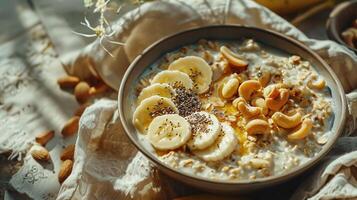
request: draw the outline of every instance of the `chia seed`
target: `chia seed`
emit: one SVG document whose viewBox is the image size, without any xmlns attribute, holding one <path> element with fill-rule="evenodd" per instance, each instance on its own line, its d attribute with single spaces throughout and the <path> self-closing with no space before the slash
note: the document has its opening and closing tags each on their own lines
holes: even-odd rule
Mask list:
<svg viewBox="0 0 357 200">
<path fill-rule="evenodd" d="M 175 112 L 172 107 L 167 106 L 163 106 L 163 101 L 164 100 L 160 99 L 150 112 L 150 116 L 154 118 L 155 117 L 167 114 L 174 114 Z M 149 108 L 145 108 L 148 110 L 149 110 Z"/>
<path fill-rule="evenodd" d="M 179 114 L 184 117 L 189 115 L 195 112 L 200 111 L 201 107 L 201 103 L 197 95 L 191 90 L 187 90 L 186 88 L 182 87 L 175 87 L 176 94 L 173 98 L 173 100 L 179 111 Z"/>
<path fill-rule="evenodd" d="M 186 116 L 186 120 L 191 124 L 191 129 L 193 134 L 198 133 L 205 133 L 209 132 L 208 125 L 211 125 L 212 123 L 211 119 L 206 116 L 206 115 L 198 113 L 194 113 L 187 117 Z"/>
</svg>

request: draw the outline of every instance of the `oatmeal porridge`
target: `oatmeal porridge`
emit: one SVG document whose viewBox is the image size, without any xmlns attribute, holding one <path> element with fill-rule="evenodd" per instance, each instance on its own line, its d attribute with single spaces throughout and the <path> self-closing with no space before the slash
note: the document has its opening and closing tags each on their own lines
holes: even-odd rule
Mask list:
<svg viewBox="0 0 357 200">
<path fill-rule="evenodd" d="M 323 78 L 315 71 L 310 63 L 297 55 L 290 55 L 256 42 L 251 39 L 240 41 L 215 41 L 199 40 L 197 44 L 184 46 L 178 50 L 166 54 L 146 70 L 137 82 L 133 106 L 133 123 L 137 130 L 141 141 L 150 149 L 157 158 L 167 165 L 181 171 L 203 177 L 218 180 L 231 180 L 256 179 L 284 173 L 310 160 L 319 152 L 330 136 L 330 125 L 333 118 L 333 105 L 330 92 Z"/>
</svg>

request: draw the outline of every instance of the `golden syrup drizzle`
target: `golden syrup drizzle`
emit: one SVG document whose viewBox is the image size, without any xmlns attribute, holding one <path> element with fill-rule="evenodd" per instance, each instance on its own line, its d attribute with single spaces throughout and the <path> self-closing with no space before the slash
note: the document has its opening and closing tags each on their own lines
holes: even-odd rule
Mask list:
<svg viewBox="0 0 357 200">
<path fill-rule="evenodd" d="M 247 139 L 247 134 L 245 130 L 244 129 L 243 117 L 239 114 L 238 110 L 233 106 L 230 100 L 228 101 L 224 100 L 221 95 L 220 92 L 224 83 L 228 80 L 229 76 L 229 74 L 225 76 L 223 76 L 217 81 L 213 84 L 213 87 L 211 95 L 207 96 L 201 96 L 202 103 L 203 102 L 208 102 L 212 103 L 215 99 L 221 99 L 224 103 L 224 105 L 220 107 L 218 106 L 215 107 L 216 110 L 221 112 L 224 113 L 225 117 L 223 118 L 219 116 L 217 116 L 218 120 L 222 122 L 226 122 L 230 123 L 230 124 L 235 131 L 235 133 L 237 137 L 239 145 L 238 146 L 238 152 L 240 156 L 244 155 L 248 153 L 248 150 L 245 144 Z M 227 116 L 234 116 L 238 119 L 236 122 L 227 121 Z"/>
<path fill-rule="evenodd" d="M 247 139 L 246 131 L 244 130 L 243 123 L 243 118 L 239 113 L 238 115 L 238 110 L 230 103 L 226 103 L 226 105 L 219 109 L 221 110 L 227 115 L 234 115 L 237 119 L 237 121 L 236 122 L 232 122 L 230 123 L 232 127 L 235 131 L 236 137 L 237 135 L 239 145 L 238 146 L 238 151 L 240 155 L 244 155 L 247 153 L 247 149 L 244 144 Z"/>
<path fill-rule="evenodd" d="M 232 126 L 234 129 L 239 141 L 239 153 L 242 157 L 242 155 L 246 155 L 248 152 L 248 150 L 245 144 L 245 143 L 247 139 L 247 135 L 245 130 L 241 127 L 236 124 L 232 124 Z"/>
</svg>

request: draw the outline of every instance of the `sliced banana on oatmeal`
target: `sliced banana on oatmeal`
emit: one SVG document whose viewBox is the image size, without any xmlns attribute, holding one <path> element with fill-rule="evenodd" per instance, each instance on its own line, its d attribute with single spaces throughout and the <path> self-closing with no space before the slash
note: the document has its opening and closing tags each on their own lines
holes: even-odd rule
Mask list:
<svg viewBox="0 0 357 200">
<path fill-rule="evenodd" d="M 218 137 L 220 132 L 221 132 L 221 127 L 220 123 L 216 117 L 215 115 L 207 113 L 207 112 L 202 111 L 200 112 L 196 112 L 186 117 L 186 120 L 191 124 L 192 132 L 192 137 L 187 144 L 190 149 L 193 150 L 203 149 L 213 144 Z"/>
<path fill-rule="evenodd" d="M 163 97 L 157 96 L 159 95 L 155 95 L 148 98 L 144 99 L 136 109 L 134 112 L 133 117 L 133 123 L 134 125 L 141 133 L 145 134 L 149 125 L 154 118 L 161 115 L 167 114 L 178 113 L 178 110 L 174 103 L 169 98 Z"/>
<path fill-rule="evenodd" d="M 165 115 L 159 116 L 153 119 L 149 126 L 148 131 L 148 138 L 150 142 L 156 149 L 163 150 L 173 150 L 178 148 L 185 144 L 190 139 L 191 135 L 191 127 L 188 121 L 184 118 L 177 114 L 169 114 Z"/>
<path fill-rule="evenodd" d="M 154 83 L 145 88 L 141 91 L 138 97 L 138 103 L 142 102 L 143 100 L 152 96 L 157 95 L 163 97 L 171 98 L 172 97 L 175 95 L 175 92 L 173 88 L 169 85 L 165 83 Z"/>
<path fill-rule="evenodd" d="M 151 83 L 166 83 L 170 85 L 175 88 L 176 87 L 182 86 L 186 88 L 187 89 L 193 89 L 193 82 L 187 74 L 176 70 L 164 70 L 155 75 L 152 80 Z"/>
<path fill-rule="evenodd" d="M 209 88 L 212 81 L 212 70 L 210 66 L 208 64 L 203 58 L 195 56 L 185 56 L 187 57 L 180 58 L 171 63 L 168 68 L 170 70 L 177 70 L 186 73 L 193 81 L 194 82 L 194 86 L 193 90 L 199 94 L 206 92 Z"/>
<path fill-rule="evenodd" d="M 194 154 L 200 158 L 206 161 L 218 161 L 223 159 L 230 155 L 235 149 L 238 143 L 234 130 L 230 125 L 223 123 L 222 125 L 221 123 L 222 130 L 214 143 L 205 149 L 201 150 L 193 151 Z"/>
</svg>

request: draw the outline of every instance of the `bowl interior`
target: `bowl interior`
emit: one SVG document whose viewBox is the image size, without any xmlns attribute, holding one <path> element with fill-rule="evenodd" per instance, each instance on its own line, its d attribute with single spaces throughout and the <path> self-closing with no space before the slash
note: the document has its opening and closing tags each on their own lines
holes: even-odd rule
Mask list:
<svg viewBox="0 0 357 200">
<path fill-rule="evenodd" d="M 159 41 L 148 48 L 140 55 L 135 59 L 128 69 L 122 81 L 119 93 L 119 110 L 122 123 L 127 134 L 137 148 L 154 162 L 164 168 L 174 173 L 184 174 L 187 177 L 195 181 L 200 180 L 213 183 L 238 184 L 250 183 L 281 179 L 289 174 L 298 174 L 314 164 L 324 155 L 326 154 L 336 140 L 342 130 L 342 126 L 345 120 L 346 104 L 345 96 L 341 85 L 336 76 L 324 61 L 317 55 L 300 43 L 286 37 L 278 33 L 274 33 L 269 31 L 256 28 L 240 26 L 225 26 L 212 26 L 189 30 L 170 36 Z M 285 51 L 286 53 L 298 55 L 312 63 L 317 72 L 324 77 L 331 92 L 334 104 L 334 118 L 331 127 L 332 134 L 328 143 L 323 148 L 315 158 L 287 173 L 255 180 L 242 180 L 237 182 L 215 181 L 180 172 L 163 165 L 142 143 L 135 128 L 132 123 L 132 114 L 134 110 L 133 101 L 132 97 L 135 92 L 135 86 L 140 76 L 149 66 L 166 53 L 177 49 L 182 46 L 194 43 L 203 38 L 210 40 L 236 40 L 244 38 L 251 38 L 259 42 L 277 49 Z"/>
</svg>

